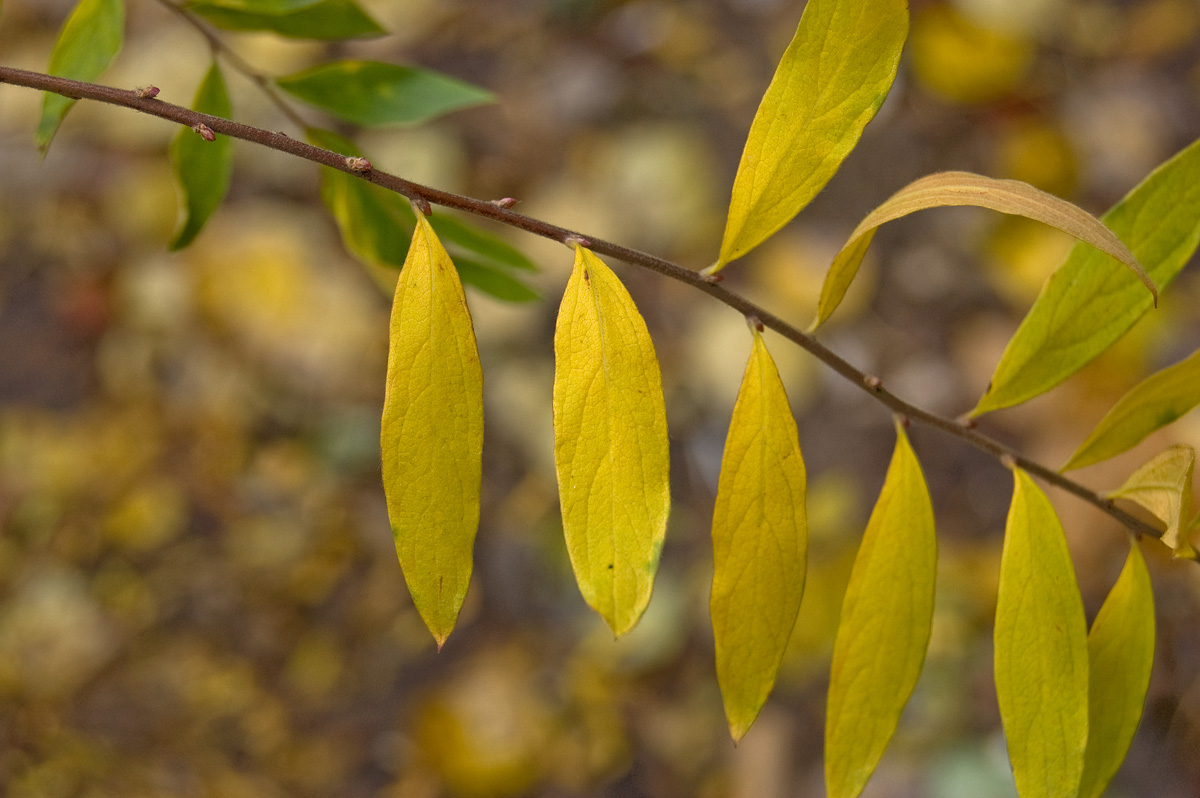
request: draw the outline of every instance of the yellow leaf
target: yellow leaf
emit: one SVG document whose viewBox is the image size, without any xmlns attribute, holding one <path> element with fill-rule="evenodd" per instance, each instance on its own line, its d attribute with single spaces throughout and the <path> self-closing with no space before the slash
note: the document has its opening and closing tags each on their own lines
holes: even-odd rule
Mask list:
<svg viewBox="0 0 1200 798">
<path fill-rule="evenodd" d="M 1102 607 L 1088 636 L 1089 670 L 1089 737 L 1079 798 L 1099 798 L 1124 759 L 1141 718 L 1152 669 L 1155 646 L 1155 619 L 1152 590 L 1148 572 L 1136 541 L 1131 541 L 1131 550 L 1121 574 Z"/>
<path fill-rule="evenodd" d="M 719 259 L 707 272 L 717 272 L 728 262 L 740 258 L 791 220 L 826 184 L 853 147 L 883 101 L 893 81 L 909 22 L 906 0 L 808 0 L 794 37 L 784 54 L 754 118 L 736 176 Z"/>
<path fill-rule="evenodd" d="M 1003 544 L 995 624 L 995 680 L 1000 712 L 1017 790 L 1022 798 L 1057 798 L 1074 795 L 1079 787 L 1088 735 L 1088 669 L 1086 629 L 1082 605 L 1062 527 L 1048 499 L 1026 473 L 1014 470 L 1015 486 Z"/>
<path fill-rule="evenodd" d="M 810 331 L 825 321 L 839 304 L 856 273 L 878 227 L 885 223 L 924 209 L 948 206 L 975 206 L 1033 219 L 1055 228 L 1091 245 L 1125 264 L 1139 277 L 1157 299 L 1157 290 L 1132 253 L 1103 223 L 1079 207 L 1020 181 L 990 178 L 972 173 L 951 171 L 932 174 L 908 184 L 867 215 L 852 233 L 847 243 L 834 259 L 822 288 L 817 314 Z"/>
<path fill-rule="evenodd" d="M 834 649 L 826 722 L 825 767 L 827 791 L 830 798 L 854 798 L 860 794 L 880 760 L 896 728 L 903 709 L 921 673 L 930 636 L 934 604 L 937 552 L 933 510 L 922 471 L 901 425 L 897 423 L 897 443 L 884 486 L 867 525 L 846 592 Z"/>
<path fill-rule="evenodd" d="M 1120 488 L 1107 494 L 1108 498 L 1124 498 L 1136 502 L 1168 525 L 1161 538 L 1164 543 L 1172 548 L 1174 557 L 1195 559 L 1197 554 L 1188 537 L 1189 524 L 1193 511 L 1193 481 L 1195 453 L 1191 446 L 1176 444 L 1153 458 L 1132 474 Z"/>
<path fill-rule="evenodd" d="M 397 284 L 391 318 L 388 366 L 381 434 L 383 477 L 389 515 L 400 562 L 416 608 L 441 647 L 453 628 L 467 591 L 472 569 L 472 546 L 479 522 L 483 425 L 482 374 L 469 312 L 455 267 L 424 216 L 417 213 L 417 226 Z"/>
<path fill-rule="evenodd" d="M 782 382 L 759 332 L 755 331 L 752 351 L 736 401 L 725 446 L 713 519 L 714 572 L 710 608 L 715 637 L 717 673 L 732 737 L 738 741 L 751 726 L 770 693 L 798 613 L 804 588 L 807 546 L 806 476 L 795 423 Z"/>
<path fill-rule="evenodd" d="M 593 252 L 577 245 L 575 263 L 559 311 L 554 340 L 555 354 L 554 409 L 555 457 L 565 537 L 571 562 L 583 596 L 618 636 L 632 629 L 649 602 L 669 511 L 669 458 L 665 406 L 658 363 L 646 325 L 620 280 Z"/>
</svg>

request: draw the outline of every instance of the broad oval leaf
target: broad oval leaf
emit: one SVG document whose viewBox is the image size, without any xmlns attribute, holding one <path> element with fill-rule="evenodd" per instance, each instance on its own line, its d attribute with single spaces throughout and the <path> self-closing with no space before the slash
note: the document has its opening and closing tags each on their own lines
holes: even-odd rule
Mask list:
<svg viewBox="0 0 1200 798">
<path fill-rule="evenodd" d="M 229 187 L 233 168 L 232 139 L 226 136 L 217 136 L 211 143 L 186 127 L 179 131 L 172 143 L 170 157 L 182 191 L 182 222 L 170 245 L 172 251 L 189 245 L 221 203 Z M 232 107 L 224 79 L 218 65 L 214 61 L 198 89 L 193 104 L 193 110 L 225 118 L 232 117 Z"/>
<path fill-rule="evenodd" d="M 49 62 L 48 71 L 51 75 L 83 81 L 93 81 L 105 71 L 120 50 L 123 42 L 124 4 L 122 0 L 80 0 L 61 30 Z M 46 92 L 43 107 L 35 138 L 38 148 L 45 154 L 62 120 L 75 101 L 61 95 Z"/>
<path fill-rule="evenodd" d="M 574 267 L 559 310 L 554 338 L 555 372 L 553 396 L 556 469 L 567 549 L 583 597 L 618 636 L 633 628 L 648 604 L 664 538 L 669 509 L 669 458 L 665 407 L 659 367 L 645 323 L 618 277 L 591 251 L 577 245 Z"/>
<path fill-rule="evenodd" d="M 1130 449 L 1155 431 L 1175 421 L 1200 403 L 1200 348 L 1189 357 L 1148 377 L 1121 397 L 1070 459 L 1060 470 L 1067 471 L 1100 462 Z"/>
<path fill-rule="evenodd" d="M 1027 474 L 1015 468 L 1015 486 L 1003 544 L 995 624 L 995 680 L 1000 712 L 1017 789 L 1022 798 L 1057 798 L 1074 795 L 1080 783 L 1088 734 L 1088 660 L 1084 613 L 1062 527 L 1048 499 Z"/>
<path fill-rule="evenodd" d="M 821 291 L 817 316 L 809 330 L 814 330 L 828 318 L 844 297 L 879 226 L 917 211 L 944 206 L 975 206 L 1033 219 L 1062 231 L 1119 260 L 1135 273 L 1157 298 L 1157 290 L 1133 255 L 1117 237 L 1097 219 L 1075 205 L 1017 180 L 991 178 L 967 172 L 949 171 L 926 176 L 910 183 L 868 214 L 856 228 L 831 265 Z"/>
<path fill-rule="evenodd" d="M 299 73 L 275 80 L 278 86 L 299 99 L 347 121 L 364 126 L 413 124 L 425 121 L 451 111 L 490 102 L 494 99 L 491 93 L 451 77 L 418 68 L 372 61 L 345 60 L 320 65 Z"/>
<path fill-rule="evenodd" d="M 387 379 L 381 430 L 382 470 L 388 511 L 401 567 L 417 610 L 441 647 L 454 627 L 468 587 L 472 569 L 472 548 L 479 521 L 483 430 L 482 376 L 473 328 L 458 273 L 425 217 L 419 214 L 408 255 L 398 281 L 391 316 Z"/>
<path fill-rule="evenodd" d="M 1197 553 L 1189 539 L 1189 523 L 1193 516 L 1193 481 L 1195 453 L 1191 446 L 1177 445 L 1165 450 L 1135 471 L 1120 488 L 1107 494 L 1107 498 L 1123 498 L 1137 503 L 1168 525 L 1161 538 L 1164 543 L 1172 548 L 1174 557 L 1197 559 Z"/>
<path fill-rule="evenodd" d="M 186 4 L 185 9 L 197 14 L 219 28 L 236 31 L 267 31 L 293 38 L 329 40 L 372 37 L 382 35 L 387 32 L 353 0 L 322 0 L 293 9 L 275 13 L 234 6 L 219 0 L 198 0 Z"/>
<path fill-rule="evenodd" d="M 873 118 L 892 85 L 908 28 L 908 13 L 906 0 L 808 0 L 795 35 L 782 58 L 752 122 L 733 187 L 729 213 L 718 260 L 707 272 L 716 272 L 731 260 L 739 259 L 791 220 L 826 184 L 855 145 L 867 123 Z"/>
<path fill-rule="evenodd" d="M 1152 306 L 1152 298 L 1130 272 L 1090 246 L 1076 244 L 1065 261 L 1046 281 L 1035 303 L 1008 344 L 993 375 L 990 387 L 970 414 L 974 416 L 1017 404 L 1049 390 L 1090 362 L 1124 334 Z M 1165 289 L 1188 261 L 1200 241 L 1200 139 L 1152 172 L 1146 179 L 1100 219 L 1126 244 L 1161 291 Z"/>
<path fill-rule="evenodd" d="M 715 642 L 717 673 L 731 735 L 736 742 L 748 731 L 771 691 L 798 613 L 805 584 L 807 547 L 806 474 L 795 423 L 782 382 L 760 333 L 755 329 L 753 347 L 734 408 L 725 445 L 713 518 L 714 572 L 710 603 Z"/>
<path fill-rule="evenodd" d="M 1150 578 L 1136 541 L 1131 541 L 1131 550 L 1118 580 L 1106 599 L 1088 636 L 1089 674 L 1089 734 L 1079 798 L 1100 798 L 1125 757 L 1141 718 L 1152 670 L 1155 646 L 1155 615 Z"/>
<path fill-rule="evenodd" d="M 867 525 L 846 592 L 834 648 L 825 732 L 825 767 L 827 791 L 830 798 L 857 798 L 878 764 L 897 727 L 901 715 L 922 670 L 931 633 L 935 594 L 937 551 L 933 510 L 922 471 L 902 427 L 898 422 L 896 447 L 882 490 Z"/>
</svg>

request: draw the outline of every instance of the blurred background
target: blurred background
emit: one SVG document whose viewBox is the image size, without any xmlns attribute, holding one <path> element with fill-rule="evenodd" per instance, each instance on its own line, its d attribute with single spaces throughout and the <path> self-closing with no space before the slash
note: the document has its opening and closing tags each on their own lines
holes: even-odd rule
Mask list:
<svg viewBox="0 0 1200 798">
<path fill-rule="evenodd" d="M 820 796 L 828 662 L 848 570 L 894 443 L 888 411 L 769 333 L 795 411 L 809 472 L 810 567 L 803 607 L 775 693 L 739 747 L 729 742 L 714 670 L 707 606 L 712 567 L 709 526 L 724 435 L 751 340 L 738 313 L 656 275 L 614 263 L 648 321 L 662 365 L 672 443 L 673 510 L 654 597 L 640 627 L 617 642 L 578 596 L 562 542 L 552 457 L 552 330 L 572 254 L 562 246 L 497 228 L 539 264 L 539 301 L 506 304 L 469 290 L 485 374 L 486 428 L 483 501 L 474 579 L 458 628 L 440 655 L 409 601 L 395 556 L 380 483 L 378 441 L 390 296 L 346 253 L 320 199 L 317 166 L 239 142 L 231 196 L 189 250 L 167 253 L 179 206 L 165 151 L 176 128 L 119 108 L 78 104 L 43 161 L 32 144 L 41 95 L 0 85 L 0 791 L 15 796 Z M 354 136 L 378 168 L 479 198 L 518 197 L 519 211 L 701 268 L 715 260 L 734 172 L 753 112 L 804 7 L 799 0 L 361 0 L 390 35 L 332 46 L 259 34 L 221 34 L 257 70 L 281 76 L 334 57 L 372 58 L 433 68 L 493 90 L 499 101 L 414 128 L 365 131 Z M 894 90 L 839 174 L 799 219 L 726 274 L 727 284 L 802 327 L 810 321 L 825 268 L 860 217 L 905 183 L 931 171 L 958 168 L 1025 180 L 1099 213 L 1200 132 L 1200 5 L 1194 0 L 912 0 L 913 26 Z M 910 401 L 952 417 L 974 406 L 1007 339 L 1070 242 L 1038 224 L 976 210 L 932 210 L 883 228 L 848 299 L 820 338 Z M 933 494 L 941 542 L 937 613 L 926 670 L 866 796 L 1014 796 L 991 680 L 991 622 L 1010 476 L 997 462 L 935 432 L 911 430 Z M 1145 718 L 1110 796 L 1196 796 L 1200 778 L 1200 571 L 1146 542 L 1158 603 L 1158 650 Z M 1051 394 L 982 421 L 982 428 L 1052 467 L 1062 463 L 1126 388 L 1200 347 L 1200 275 L 1193 263 L 1125 340 Z M 125 48 L 102 82 L 123 87 L 158 85 L 161 99 L 189 105 L 210 57 L 203 38 L 158 1 L 130 0 Z M 1125 534 L 1112 519 L 1056 491 L 1090 620 L 1124 560 Z M 0 61 L 43 71 L 69 0 L 6 0 L 0 18 Z M 1079 473 L 1091 488 L 1110 488 L 1169 443 L 1200 445 L 1200 417 L 1194 412 L 1125 456 Z M 238 120 L 302 135 L 247 79 L 226 68 Z M 312 124 L 334 123 L 297 105 Z"/>
</svg>

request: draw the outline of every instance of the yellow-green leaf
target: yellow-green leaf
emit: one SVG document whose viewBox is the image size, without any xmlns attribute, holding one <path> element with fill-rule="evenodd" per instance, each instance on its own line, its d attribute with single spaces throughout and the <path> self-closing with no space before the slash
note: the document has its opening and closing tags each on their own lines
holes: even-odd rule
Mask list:
<svg viewBox="0 0 1200 798">
<path fill-rule="evenodd" d="M 48 71 L 51 75 L 83 81 L 94 81 L 106 70 L 121 48 L 123 41 L 124 7 L 122 0 L 80 0 L 61 30 L 49 62 Z M 35 138 L 37 146 L 45 154 L 62 120 L 75 101 L 61 95 L 46 92 L 42 112 Z"/>
<path fill-rule="evenodd" d="M 1017 789 L 1022 798 L 1057 798 L 1074 795 L 1079 787 L 1088 735 L 1088 660 L 1084 613 L 1062 527 L 1048 499 L 1027 474 L 1017 468 L 1003 546 L 994 633 L 995 679 L 1000 712 Z"/>
<path fill-rule="evenodd" d="M 1088 637 L 1089 671 L 1089 736 L 1079 798 L 1099 798 L 1124 759 L 1141 718 L 1152 669 L 1155 645 L 1155 619 L 1151 581 L 1136 541 L 1131 541 L 1131 550 L 1121 573 L 1094 622 Z"/>
<path fill-rule="evenodd" d="M 738 741 L 751 726 L 773 687 L 783 655 L 798 614 L 805 581 L 807 544 L 806 475 L 795 423 L 782 382 L 759 332 L 755 329 L 753 347 L 734 408 L 724 450 L 713 519 L 714 572 L 710 604 L 715 640 L 717 674 L 731 735 Z"/>
<path fill-rule="evenodd" d="M 591 251 L 577 245 L 574 267 L 559 310 L 554 338 L 555 374 L 553 395 L 556 466 L 566 545 L 579 587 L 586 602 L 602 616 L 616 636 L 634 627 L 648 604 L 664 538 L 669 509 L 669 458 L 665 407 L 659 367 L 645 323 L 618 277 Z"/>
<path fill-rule="evenodd" d="M 1135 471 L 1120 488 L 1107 494 L 1108 498 L 1122 498 L 1134 501 L 1168 525 L 1161 538 L 1164 543 L 1172 548 L 1174 557 L 1195 559 L 1197 554 L 1188 537 L 1188 526 L 1193 514 L 1193 480 L 1195 453 L 1191 446 L 1175 445 L 1160 453 Z"/>
<path fill-rule="evenodd" d="M 846 592 L 834 648 L 826 721 L 825 766 L 827 792 L 830 798 L 855 798 L 860 794 L 884 753 L 920 674 L 928 647 L 933 617 L 937 552 L 933 511 L 923 474 L 902 427 L 898 422 L 896 447 L 882 490 L 867 525 Z"/>
<path fill-rule="evenodd" d="M 201 230 L 209 217 L 220 205 L 229 187 L 233 168 L 232 151 L 232 139 L 227 136 L 219 136 L 209 142 L 185 126 L 177 134 L 171 145 L 170 157 L 183 194 L 183 209 L 182 224 L 170 244 L 170 250 L 176 250 L 188 245 Z M 226 85 L 218 64 L 214 61 L 197 91 L 193 106 L 196 111 L 226 118 L 232 116 L 232 108 Z"/>
<path fill-rule="evenodd" d="M 740 258 L 792 219 L 829 181 L 883 101 L 892 84 L 909 25 L 906 0 L 808 0 L 795 35 L 780 62 L 753 120 L 735 180 L 719 260 L 708 271 L 715 272 L 731 261 Z"/>
<path fill-rule="evenodd" d="M 1126 451 L 1139 443 L 1153 432 L 1171 423 L 1200 404 L 1200 348 L 1186 359 L 1152 375 L 1134 387 L 1118 401 L 1061 470 L 1066 471 L 1096 463 Z"/>
<path fill-rule="evenodd" d="M 399 558 L 414 604 L 440 647 L 453 629 L 472 575 L 472 546 L 479 522 L 483 431 L 482 374 L 472 325 L 463 290 L 453 263 L 423 215 L 418 214 L 410 248 L 398 281 L 391 315 L 388 365 L 381 434 L 383 479 L 389 515 Z"/>
<path fill-rule="evenodd" d="M 917 211 L 943 206 L 975 206 L 1033 219 L 1060 230 L 1119 260 L 1135 273 L 1156 298 L 1157 290 L 1134 256 L 1116 236 L 1097 219 L 1075 205 L 1017 180 L 995 179 L 971 173 L 951 171 L 929 175 L 907 185 L 867 215 L 852 233 L 847 243 L 834 259 L 822 287 L 817 316 L 810 329 L 814 329 L 827 319 L 842 300 L 879 226 Z"/>
<path fill-rule="evenodd" d="M 1129 271 L 1089 245 L 1076 244 L 1065 261 L 1045 283 L 1035 303 L 1008 344 L 993 375 L 990 387 L 970 414 L 974 416 L 1020 403 L 1051 389 L 1084 366 L 1115 342 L 1152 306 L 1152 297 Z M 1161 291 L 1167 287 L 1188 261 L 1200 241 L 1200 139 L 1152 172 L 1146 179 L 1100 219 L 1126 244 Z"/>
</svg>

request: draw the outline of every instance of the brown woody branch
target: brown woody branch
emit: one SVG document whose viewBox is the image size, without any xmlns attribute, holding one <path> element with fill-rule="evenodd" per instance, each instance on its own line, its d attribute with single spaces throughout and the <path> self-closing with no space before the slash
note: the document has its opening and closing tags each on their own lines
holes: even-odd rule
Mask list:
<svg viewBox="0 0 1200 798">
<path fill-rule="evenodd" d="M 864 373 L 807 334 L 745 298 L 718 285 L 716 281 L 670 261 L 517 213 L 496 202 L 484 201 L 427 187 L 375 169 L 361 159 L 351 158 L 298 141 L 281 132 L 273 132 L 184 108 L 131 91 L 0 66 L 0 82 L 56 93 L 72 99 L 86 99 L 125 107 L 193 128 L 203 125 L 213 132 L 248 141 L 337 169 L 395 192 L 422 206 L 429 203 L 457 209 L 562 243 L 581 241 L 594 251 L 660 273 L 706 293 L 748 317 L 752 317 L 805 350 L 896 413 L 946 433 L 992 456 L 1008 467 L 1018 467 L 1087 502 L 1119 521 L 1134 534 L 1160 537 L 1163 532 L 1115 506 L 1111 500 L 962 423 L 935 414 L 904 401 L 886 389 L 878 378 Z"/>
</svg>

